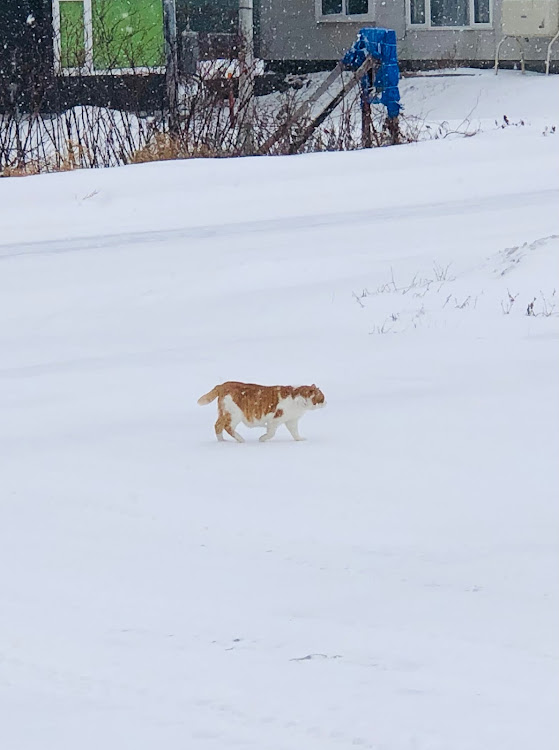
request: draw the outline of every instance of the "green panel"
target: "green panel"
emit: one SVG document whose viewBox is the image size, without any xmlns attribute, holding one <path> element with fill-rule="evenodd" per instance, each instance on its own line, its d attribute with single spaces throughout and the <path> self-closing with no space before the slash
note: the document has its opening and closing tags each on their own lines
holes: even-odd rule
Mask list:
<svg viewBox="0 0 559 750">
<path fill-rule="evenodd" d="M 73 0 L 69 1 L 60 2 L 59 6 L 60 12 L 60 33 L 61 55 L 61 66 L 66 69 L 69 68 L 78 68 L 83 66 L 85 62 L 84 6 L 83 1 Z"/>
<path fill-rule="evenodd" d="M 95 70 L 106 70 L 123 68 L 152 67 L 164 65 L 164 44 L 162 0 L 93 0 L 93 62 Z"/>
</svg>

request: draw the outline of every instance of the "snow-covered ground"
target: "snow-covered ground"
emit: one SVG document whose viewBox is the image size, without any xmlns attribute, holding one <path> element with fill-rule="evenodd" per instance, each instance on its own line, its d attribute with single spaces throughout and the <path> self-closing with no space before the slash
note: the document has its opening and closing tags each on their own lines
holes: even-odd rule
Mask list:
<svg viewBox="0 0 559 750">
<path fill-rule="evenodd" d="M 347 750 L 550 750 L 557 746 L 558 519 L 559 391 L 559 132 L 559 79 L 505 71 L 448 78 L 415 78 L 402 82 L 407 111 L 434 123 L 477 119 L 478 135 L 370 151 L 308 156 L 166 163 L 0 181 L 0 746 L 9 750 L 225 750 Z M 305 443 L 294 443 L 285 430 L 268 444 L 258 443 L 259 430 L 243 431 L 249 442 L 217 444 L 213 434 L 214 406 L 197 407 L 199 395 L 225 379 L 291 384 L 316 382 L 325 392 L 329 406 L 301 420 Z"/>
</svg>

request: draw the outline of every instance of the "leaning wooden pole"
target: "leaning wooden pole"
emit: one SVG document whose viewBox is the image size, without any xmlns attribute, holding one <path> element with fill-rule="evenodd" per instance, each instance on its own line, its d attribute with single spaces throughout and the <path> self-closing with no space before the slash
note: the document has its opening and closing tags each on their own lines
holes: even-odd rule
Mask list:
<svg viewBox="0 0 559 750">
<path fill-rule="evenodd" d="M 310 137 L 314 131 L 338 105 L 350 90 L 360 84 L 361 78 L 373 68 L 374 60 L 369 55 L 358 69 L 358 70 L 352 73 L 349 80 L 338 93 L 321 111 L 292 143 L 289 149 L 289 153 L 293 154 L 297 153 Z"/>
<path fill-rule="evenodd" d="M 322 97 L 344 70 L 343 64 L 339 62 L 330 74 L 313 95 L 306 100 L 299 106 L 290 119 L 282 124 L 266 141 L 259 150 L 259 153 L 264 154 L 268 153 L 271 148 L 288 133 L 291 126 L 306 115 L 309 111 L 312 105 Z"/>
<path fill-rule="evenodd" d="M 368 56 L 358 70 L 352 73 L 348 82 L 342 85 L 341 89 L 322 109 L 303 130 L 301 134 L 290 144 L 289 153 L 295 154 L 310 137 L 315 130 L 335 108 L 349 91 L 360 83 L 361 77 L 374 67 L 374 60 Z M 267 154 L 276 143 L 286 137 L 291 127 L 308 114 L 313 104 L 321 98 L 343 73 L 345 69 L 342 63 L 338 64 L 319 88 L 309 99 L 302 103 L 289 120 L 281 125 L 266 141 L 259 150 L 259 154 Z"/>
</svg>

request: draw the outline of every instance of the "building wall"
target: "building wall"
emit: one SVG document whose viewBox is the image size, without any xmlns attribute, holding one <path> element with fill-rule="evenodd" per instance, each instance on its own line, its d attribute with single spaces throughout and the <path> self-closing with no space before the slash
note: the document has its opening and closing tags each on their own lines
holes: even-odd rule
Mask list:
<svg viewBox="0 0 559 750">
<path fill-rule="evenodd" d="M 358 29 L 367 24 L 357 23 L 338 23 L 330 22 L 317 24 L 315 16 L 315 0 L 260 0 L 260 57 L 269 60 L 336 60 L 354 43 Z"/>
<path fill-rule="evenodd" d="M 260 54 L 266 60 L 337 60 L 353 42 L 359 29 L 364 26 L 376 26 L 394 29 L 397 35 L 399 59 L 409 61 L 490 61 L 494 59 L 496 43 L 501 37 L 501 0 L 493 0 L 492 29 L 439 30 L 435 29 L 412 29 L 406 23 L 406 0 L 374 0 L 373 20 L 356 23 L 344 21 L 317 22 L 315 14 L 315 0 L 260 0 Z M 536 61 L 545 59 L 549 38 L 524 41 L 526 59 Z M 514 40 L 509 40 L 502 46 L 501 57 L 505 60 L 518 60 L 519 56 Z M 559 41 L 555 44 L 552 59 L 559 60 Z"/>
</svg>

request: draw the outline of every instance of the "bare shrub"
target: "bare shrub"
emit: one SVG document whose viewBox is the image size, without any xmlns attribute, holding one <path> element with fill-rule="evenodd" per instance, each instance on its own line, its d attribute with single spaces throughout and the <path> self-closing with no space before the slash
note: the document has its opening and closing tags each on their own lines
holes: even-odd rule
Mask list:
<svg viewBox="0 0 559 750">
<path fill-rule="evenodd" d="M 501 309 L 504 315 L 509 315 L 519 294 L 513 295 L 507 288 L 508 301 L 501 301 Z"/>
<path fill-rule="evenodd" d="M 0 116 L 0 176 L 18 176 L 84 168 L 96 168 L 163 160 L 209 157 L 229 157 L 254 153 L 280 154 L 363 149 L 360 94 L 358 87 L 346 94 L 336 108 L 305 141 L 301 140 L 312 120 L 311 113 L 296 116 L 302 102 L 309 96 L 309 86 L 293 78 L 294 89 L 255 99 L 254 106 L 238 94 L 238 63 L 234 58 L 238 42 L 233 39 L 228 63 L 221 66 L 210 64 L 200 68 L 197 74 L 175 80 L 177 99 L 164 94 L 146 110 L 144 93 L 150 79 L 162 73 L 153 60 L 152 68 L 139 64 L 144 50 L 153 44 L 151 30 L 135 31 L 129 38 L 118 31 L 122 20 L 114 15 L 110 0 L 95 4 L 96 56 L 102 63 L 108 101 L 125 86 L 120 71 L 125 69 L 129 75 L 126 106 L 55 106 L 56 115 L 46 114 L 52 107 L 45 104 L 46 97 L 61 103 L 76 90 L 86 89 L 95 77 L 90 75 L 92 63 L 78 40 L 74 50 L 65 50 L 61 60 L 67 74 L 51 77 L 51 89 L 47 94 L 35 80 L 26 111 L 16 103 Z M 384 107 L 375 105 L 372 109 L 371 146 L 383 146 L 392 143 L 394 135 L 387 123 Z M 266 150 L 265 145 L 280 126 L 285 126 L 285 136 Z M 83 40 L 83 28 L 68 28 L 67 39 Z M 132 14 L 127 21 L 131 28 L 141 29 Z M 247 153 L 247 134 L 250 130 L 250 145 Z"/>
<path fill-rule="evenodd" d="M 540 302 L 539 309 L 535 307 L 537 301 L 539 300 L 535 296 L 527 306 L 526 315 L 530 317 L 548 317 L 557 316 L 559 313 L 555 313 L 556 303 L 555 305 L 556 290 L 554 289 L 551 295 L 551 300 L 549 300 L 544 293 L 540 290 Z"/>
</svg>

